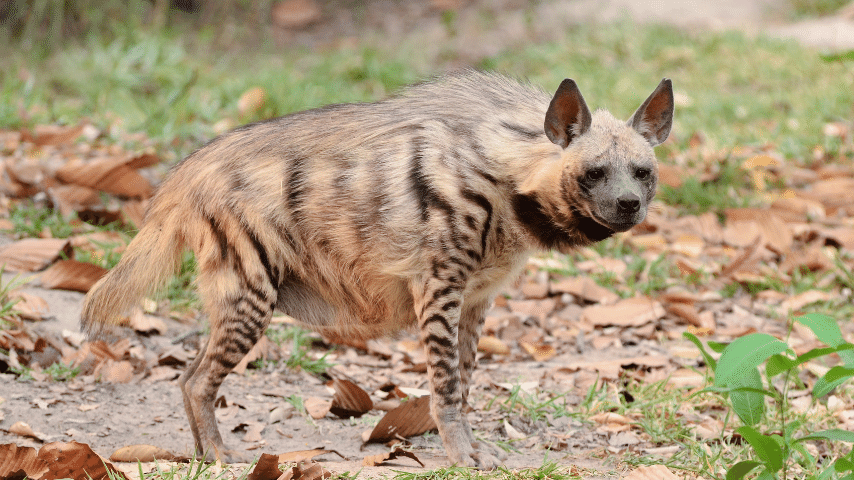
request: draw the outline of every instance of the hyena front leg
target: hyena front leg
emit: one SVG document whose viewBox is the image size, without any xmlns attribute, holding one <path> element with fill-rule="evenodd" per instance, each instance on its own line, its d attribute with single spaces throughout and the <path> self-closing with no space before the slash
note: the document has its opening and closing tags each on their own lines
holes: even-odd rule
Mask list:
<svg viewBox="0 0 854 480">
<path fill-rule="evenodd" d="M 451 462 L 459 465 L 489 469 L 497 467 L 501 462 L 492 454 L 478 449 L 469 423 L 463 410 L 464 396 L 460 365 L 461 355 L 459 332 L 462 297 L 462 286 L 435 276 L 414 287 L 415 308 L 419 323 L 420 337 L 426 351 L 427 365 L 431 394 L 431 413 L 435 420 L 446 451 Z"/>
<path fill-rule="evenodd" d="M 214 410 L 214 403 L 218 389 L 227 375 L 258 341 L 269 323 L 273 306 L 271 285 L 258 286 L 248 279 L 240 267 L 236 271 L 222 265 L 216 270 L 206 270 L 203 264 L 200 270 L 199 287 L 204 294 L 205 308 L 210 324 L 210 338 L 192 364 L 179 379 L 186 412 L 194 438 L 196 454 L 210 461 L 217 459 L 226 463 L 246 463 L 252 458 L 244 453 L 226 449 L 217 426 Z"/>
<path fill-rule="evenodd" d="M 468 398 L 472 382 L 473 373 L 476 366 L 476 356 L 478 342 L 484 322 L 484 313 L 486 309 L 486 304 L 477 304 L 473 305 L 464 305 L 460 320 L 458 337 L 461 367 L 462 399 L 464 413 L 468 404 Z M 472 433 L 470 441 L 475 450 L 487 451 L 501 460 L 506 460 L 507 453 L 486 443 L 476 440 Z"/>
</svg>

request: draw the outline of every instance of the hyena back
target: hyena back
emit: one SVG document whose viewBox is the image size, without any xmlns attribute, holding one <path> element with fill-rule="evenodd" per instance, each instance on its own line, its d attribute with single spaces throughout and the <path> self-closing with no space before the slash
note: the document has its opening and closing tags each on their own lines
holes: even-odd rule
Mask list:
<svg viewBox="0 0 854 480">
<path fill-rule="evenodd" d="M 432 412 L 451 463 L 489 468 L 499 465 L 500 453 L 475 440 L 464 411 L 485 309 L 501 287 L 520 274 L 529 252 L 546 249 L 567 250 L 595 242 L 640 223 L 655 192 L 657 169 L 652 147 L 668 138 L 673 110 L 672 87 L 666 78 L 626 123 L 601 110 L 591 114 L 573 80 L 565 80 L 554 95 L 495 74 L 466 72 L 411 87 L 398 96 L 372 104 L 332 105 L 238 128 L 211 141 L 176 166 L 153 198 L 143 226 L 120 261 L 85 297 L 82 328 L 95 335 L 173 275 L 183 249 L 191 249 L 197 257 L 199 288 L 210 325 L 210 339 L 179 380 L 197 451 L 231 463 L 243 455 L 225 448 L 215 421 L 213 402 L 222 380 L 264 333 L 275 308 L 330 337 L 375 338 L 416 324 L 427 356 Z"/>
</svg>

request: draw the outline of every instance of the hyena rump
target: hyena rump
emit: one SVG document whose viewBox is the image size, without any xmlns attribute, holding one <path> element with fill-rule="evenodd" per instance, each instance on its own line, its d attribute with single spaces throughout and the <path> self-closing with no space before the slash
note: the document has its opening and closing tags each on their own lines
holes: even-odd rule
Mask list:
<svg viewBox="0 0 854 480">
<path fill-rule="evenodd" d="M 657 166 L 652 147 L 668 138 L 674 109 L 671 83 L 666 78 L 626 123 L 601 110 L 591 113 L 573 80 L 563 80 L 553 97 L 534 87 L 494 74 L 465 72 L 415 86 L 394 97 L 377 103 L 332 105 L 238 128 L 211 141 L 176 166 L 152 200 L 144 224 L 119 263 L 86 297 L 82 315 L 82 327 L 92 335 L 113 322 L 175 273 L 183 249 L 194 251 L 198 266 L 198 285 L 210 325 L 210 339 L 179 381 L 198 454 L 209 453 L 229 463 L 242 455 L 225 448 L 216 424 L 213 403 L 222 380 L 264 333 L 275 307 L 326 335 L 373 339 L 416 324 L 427 356 L 432 412 L 451 463 L 489 468 L 499 465 L 498 453 L 476 440 L 464 413 L 484 311 L 501 287 L 521 273 L 530 252 L 545 249 L 565 251 L 605 239 L 642 221 L 656 188 Z"/>
</svg>

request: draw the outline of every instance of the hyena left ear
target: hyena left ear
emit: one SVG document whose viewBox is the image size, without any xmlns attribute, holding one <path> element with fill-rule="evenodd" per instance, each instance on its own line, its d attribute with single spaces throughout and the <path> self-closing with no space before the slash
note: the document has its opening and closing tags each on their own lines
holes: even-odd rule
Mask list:
<svg viewBox="0 0 854 480">
<path fill-rule="evenodd" d="M 665 141 L 669 135 L 671 129 L 674 109 L 674 101 L 671 81 L 665 77 L 660 83 L 653 93 L 647 98 L 626 123 L 633 128 L 645 138 L 653 147 Z"/>
<path fill-rule="evenodd" d="M 552 142 L 565 149 L 574 138 L 583 134 L 589 129 L 592 119 L 591 114 L 575 82 L 570 79 L 565 79 L 560 85 L 551 101 L 545 117 L 544 127 L 545 133 Z"/>
</svg>

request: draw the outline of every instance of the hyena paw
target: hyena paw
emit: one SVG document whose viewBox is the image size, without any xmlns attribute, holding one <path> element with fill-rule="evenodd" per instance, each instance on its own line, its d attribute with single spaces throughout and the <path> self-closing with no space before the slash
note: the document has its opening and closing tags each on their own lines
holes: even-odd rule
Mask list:
<svg viewBox="0 0 854 480">
<path fill-rule="evenodd" d="M 497 456 L 483 448 L 471 448 L 464 452 L 459 452 L 455 454 L 448 453 L 452 463 L 461 466 L 471 467 L 486 470 L 491 470 L 503 464 Z M 481 443 L 478 447 L 482 447 Z"/>
<path fill-rule="evenodd" d="M 482 451 L 486 453 L 490 454 L 495 457 L 502 461 L 507 459 L 508 457 L 507 453 L 503 450 L 489 443 L 481 441 L 472 442 L 472 446 L 475 451 Z"/>
</svg>

